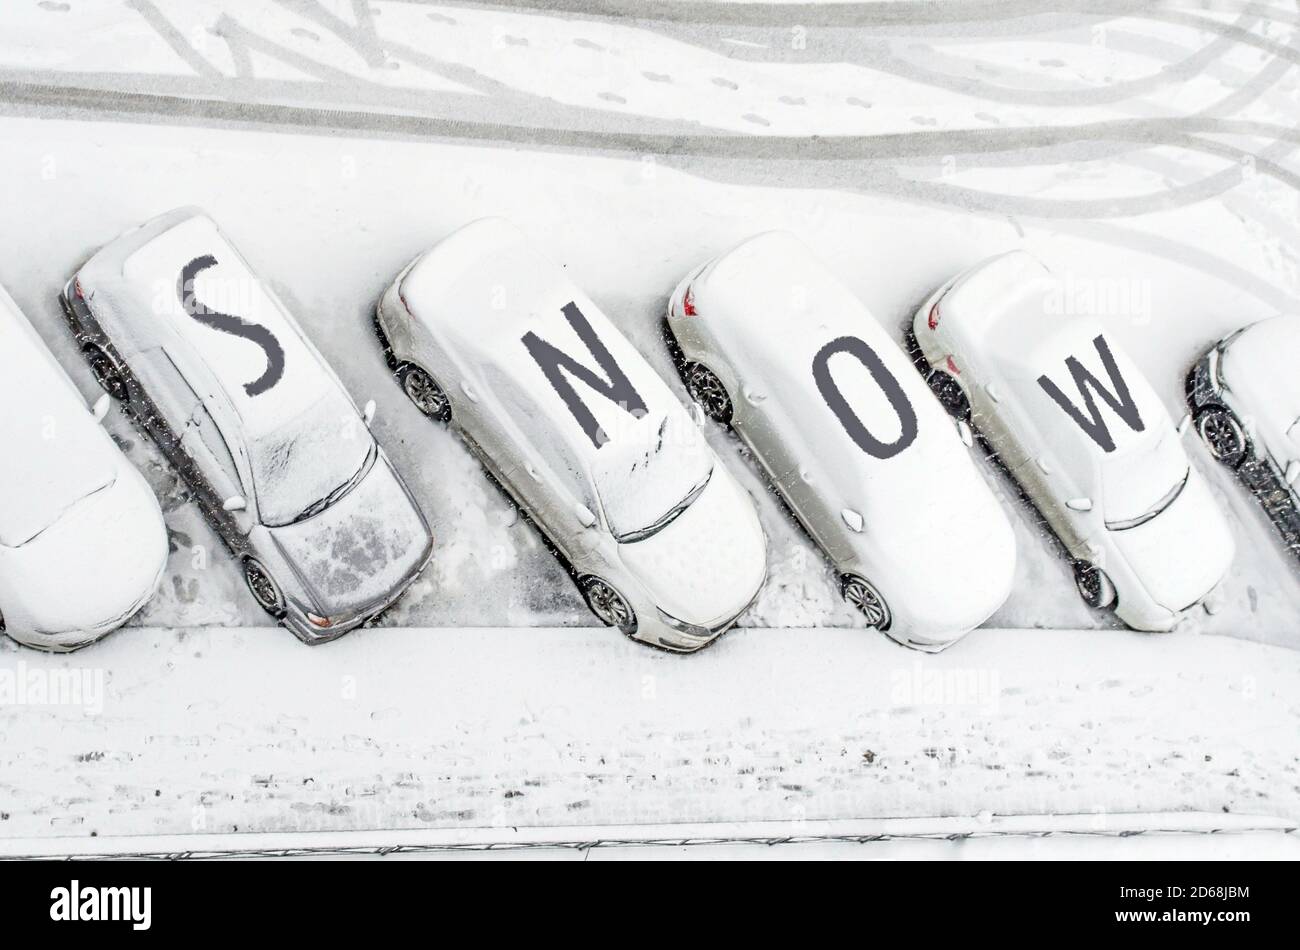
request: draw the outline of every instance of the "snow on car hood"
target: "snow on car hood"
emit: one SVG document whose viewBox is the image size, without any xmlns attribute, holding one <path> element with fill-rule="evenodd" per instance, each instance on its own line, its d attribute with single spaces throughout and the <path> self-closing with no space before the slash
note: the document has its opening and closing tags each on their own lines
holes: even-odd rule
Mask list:
<svg viewBox="0 0 1300 950">
<path fill-rule="evenodd" d="M 1137 527 L 1109 532 L 1109 536 L 1153 599 L 1171 612 L 1185 609 L 1204 597 L 1226 574 L 1234 553 L 1233 539 L 1203 478 L 1197 470 L 1191 469 L 1182 492 L 1160 515 Z"/>
<path fill-rule="evenodd" d="M 6 560 L 4 584 L 10 590 L 6 619 L 15 630 L 15 623 L 25 623 L 29 632 L 49 634 L 112 629 L 141 607 L 154 592 L 168 559 L 168 540 L 161 512 L 151 489 L 138 472 L 125 466 L 113 485 L 77 503 L 45 531 Z"/>
<path fill-rule="evenodd" d="M 766 542 L 751 499 L 722 464 L 716 464 L 707 485 L 691 505 L 663 529 L 645 540 L 618 546 L 622 561 L 641 581 L 659 608 L 677 620 L 708 627 L 733 618 L 751 602 L 761 588 L 766 572 Z"/>
<path fill-rule="evenodd" d="M 388 599 L 426 559 L 431 543 L 427 525 L 385 457 L 381 453 L 367 474 L 354 489 L 325 511 L 297 524 L 271 529 L 270 534 L 304 581 L 315 602 L 307 606 L 331 618 L 351 614 Z"/>
</svg>

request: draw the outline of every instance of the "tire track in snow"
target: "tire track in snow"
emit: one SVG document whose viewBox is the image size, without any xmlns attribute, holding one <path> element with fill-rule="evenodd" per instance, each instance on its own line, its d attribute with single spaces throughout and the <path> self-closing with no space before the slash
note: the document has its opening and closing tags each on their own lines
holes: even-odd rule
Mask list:
<svg viewBox="0 0 1300 950">
<path fill-rule="evenodd" d="M 237 102 L 6 80 L 0 82 L 0 103 L 66 111 L 92 111 L 167 119 L 206 119 L 342 133 L 368 132 L 590 151 L 741 160 L 887 160 L 1028 150 L 1103 140 L 1139 146 L 1182 144 L 1182 137 L 1195 133 L 1249 136 L 1300 143 L 1300 129 L 1261 121 L 1198 116 L 1102 120 L 1071 125 L 898 132 L 873 135 L 827 136 L 769 136 L 740 134 L 643 133 L 540 127 L 423 116 L 253 102 Z"/>
<path fill-rule="evenodd" d="M 1138 0 L 965 0 L 865 0 L 861 2 L 808 3 L 804 2 L 742 3 L 711 0 L 660 0 L 649 6 L 642 0 L 391 0 L 414 5 L 463 6 L 551 16 L 592 17 L 710 26 L 811 27 L 853 27 L 895 25 L 965 24 L 975 22 L 998 22 L 1030 18 L 1047 13 L 1124 15 L 1149 9 L 1151 3 Z"/>
</svg>

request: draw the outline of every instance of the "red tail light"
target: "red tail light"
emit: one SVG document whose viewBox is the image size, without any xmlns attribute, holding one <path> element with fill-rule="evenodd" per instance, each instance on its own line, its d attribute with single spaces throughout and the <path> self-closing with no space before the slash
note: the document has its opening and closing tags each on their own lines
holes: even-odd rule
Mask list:
<svg viewBox="0 0 1300 950">
<path fill-rule="evenodd" d="M 959 375 L 960 371 L 954 361 L 950 354 L 946 359 L 946 365 L 950 373 L 954 375 Z"/>
<path fill-rule="evenodd" d="M 683 312 L 685 316 L 696 316 L 696 311 L 694 304 L 693 288 L 688 287 L 683 300 Z"/>
<path fill-rule="evenodd" d="M 937 301 L 930 310 L 928 317 L 928 326 L 931 331 L 936 330 L 939 320 L 939 305 Z"/>
<path fill-rule="evenodd" d="M 84 294 L 82 286 L 78 278 L 74 282 L 74 291 L 77 298 L 84 300 Z"/>
</svg>

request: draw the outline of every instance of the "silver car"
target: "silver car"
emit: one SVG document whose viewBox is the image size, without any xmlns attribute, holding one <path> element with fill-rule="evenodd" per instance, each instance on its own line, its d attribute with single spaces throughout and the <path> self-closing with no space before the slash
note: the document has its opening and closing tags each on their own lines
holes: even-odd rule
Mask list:
<svg viewBox="0 0 1300 950">
<path fill-rule="evenodd" d="M 61 300 L 96 379 L 155 441 L 186 481 L 205 514 L 241 563 L 246 583 L 258 604 L 306 643 L 329 641 L 374 619 L 406 590 L 431 559 L 432 537 L 424 516 L 368 429 L 374 403 L 362 414 L 272 289 L 260 281 L 210 217 L 196 209 L 180 209 L 132 230 L 99 251 L 66 286 Z"/>
<path fill-rule="evenodd" d="M 1236 474 L 1266 512 L 1291 554 L 1300 557 L 1300 422 L 1300 378 L 1293 368 L 1300 351 L 1300 316 L 1289 314 L 1268 319 L 1237 330 L 1218 342 L 1198 360 L 1187 378 L 1187 398 L 1194 416 L 1195 429 L 1213 457 Z"/>
<path fill-rule="evenodd" d="M 766 574 L 766 543 L 752 500 L 707 445 L 696 422 L 640 354 L 559 268 L 536 252 L 517 228 L 501 219 L 483 219 L 461 229 L 404 269 L 377 307 L 377 329 L 391 365 L 412 402 L 427 416 L 449 423 L 546 538 L 600 621 L 641 642 L 679 652 L 697 651 L 732 626 L 759 593 Z"/>
</svg>

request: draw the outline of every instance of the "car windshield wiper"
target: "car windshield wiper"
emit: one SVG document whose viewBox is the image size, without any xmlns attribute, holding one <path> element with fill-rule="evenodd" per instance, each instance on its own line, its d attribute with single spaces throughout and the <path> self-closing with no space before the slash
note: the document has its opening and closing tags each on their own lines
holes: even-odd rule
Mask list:
<svg viewBox="0 0 1300 950">
<path fill-rule="evenodd" d="M 684 499 L 672 508 L 663 516 L 647 527 L 620 535 L 615 535 L 615 542 L 626 544 L 634 543 L 645 540 L 660 532 L 680 516 L 699 496 L 710 481 L 712 474 L 712 468 L 709 473 L 692 489 Z"/>
<path fill-rule="evenodd" d="M 297 524 L 307 520 L 327 509 L 347 495 L 362 479 L 369 470 L 375 455 L 375 449 L 373 445 L 363 464 L 349 480 L 303 510 L 290 524 Z"/>
<path fill-rule="evenodd" d="M 1106 521 L 1105 525 L 1107 529 L 1114 531 L 1121 531 L 1131 529 L 1147 523 L 1166 510 L 1181 493 L 1189 478 L 1190 474 L 1190 468 L 1184 475 L 1182 480 L 1177 484 L 1149 511 L 1135 518 L 1115 521 Z"/>
</svg>

